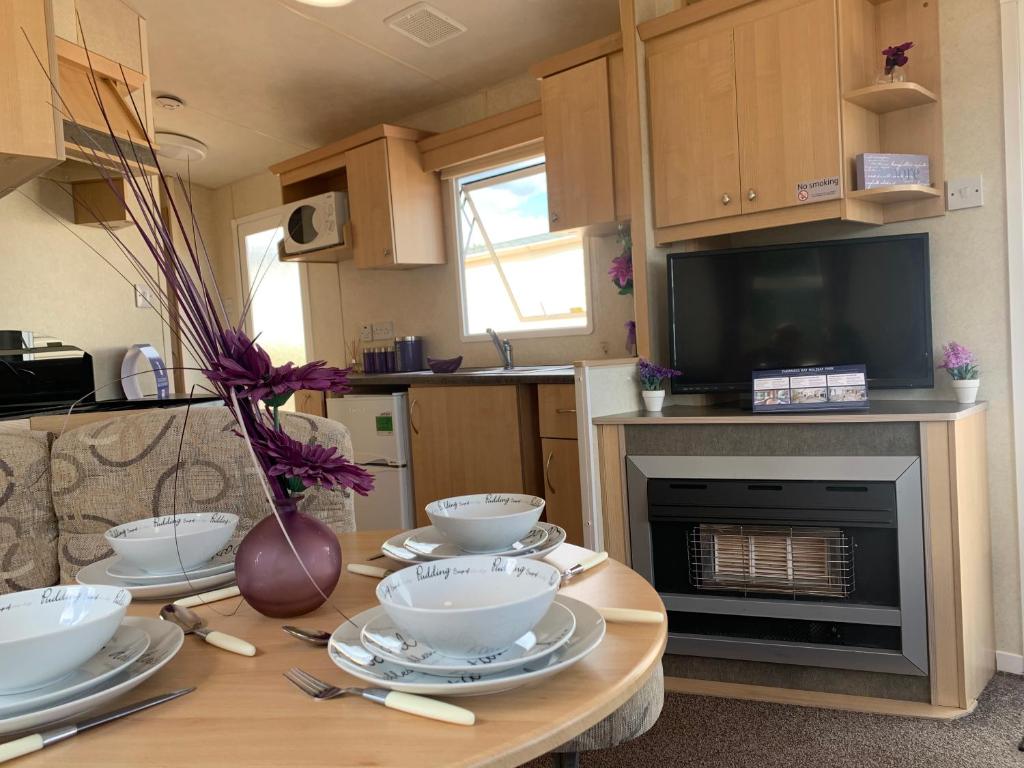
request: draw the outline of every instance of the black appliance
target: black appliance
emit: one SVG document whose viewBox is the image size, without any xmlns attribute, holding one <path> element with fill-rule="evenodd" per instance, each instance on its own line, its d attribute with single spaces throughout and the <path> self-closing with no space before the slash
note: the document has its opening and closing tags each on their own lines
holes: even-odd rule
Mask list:
<svg viewBox="0 0 1024 768">
<path fill-rule="evenodd" d="M 76 347 L 60 344 L 49 344 L 45 346 L 27 346 L 23 343 L 7 347 L 0 343 L 0 406 L 50 405 L 54 406 L 69 405 L 81 399 L 85 402 L 95 402 L 93 366 L 92 356 Z M 15 335 L 21 332 L 4 332 L 0 339 L 9 343 L 17 340 Z"/>
<path fill-rule="evenodd" d="M 879 388 L 933 387 L 934 383 L 930 298 L 928 234 L 919 234 L 671 254 L 668 258 L 670 365 L 684 373 L 672 379 L 672 393 L 689 393 L 751 390 L 751 371 L 825 365 L 866 364 L 870 387 Z"/>
</svg>

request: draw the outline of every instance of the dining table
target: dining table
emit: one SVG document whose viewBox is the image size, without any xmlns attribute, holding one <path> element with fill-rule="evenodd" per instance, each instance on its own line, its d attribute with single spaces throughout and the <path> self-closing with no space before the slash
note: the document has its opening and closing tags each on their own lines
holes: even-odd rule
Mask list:
<svg viewBox="0 0 1024 768">
<path fill-rule="evenodd" d="M 195 608 L 211 627 L 252 642 L 258 650 L 252 658 L 225 652 L 188 635 L 179 654 L 153 677 L 105 709 L 177 689 L 195 686 L 194 693 L 86 733 L 15 761 L 25 768 L 74 765 L 78 768 L 158 768 L 227 768 L 347 766 L 403 767 L 516 766 L 555 749 L 608 716 L 639 690 L 660 663 L 667 639 L 667 623 L 608 623 L 604 641 L 583 660 L 554 676 L 502 693 L 441 699 L 474 711 L 477 722 L 470 727 L 443 723 L 384 708 L 357 696 L 315 701 L 282 676 L 289 668 L 298 667 L 335 685 L 367 685 L 339 670 L 324 648 L 306 644 L 281 630 L 283 624 L 332 631 L 345 619 L 378 604 L 374 590 L 380 580 L 344 570 L 329 602 L 310 614 L 288 620 L 263 617 L 239 597 Z M 664 612 L 662 601 L 647 580 L 623 564 L 610 559 L 565 583 L 560 592 L 596 607 L 625 608 Z M 339 534 L 344 563 L 366 563 L 395 531 L 367 531 Z M 544 559 L 563 570 L 593 553 L 565 543 Z M 161 603 L 135 601 L 129 608 L 129 615 L 156 617 Z M 374 559 L 372 565 L 399 568 L 385 559 Z"/>
</svg>

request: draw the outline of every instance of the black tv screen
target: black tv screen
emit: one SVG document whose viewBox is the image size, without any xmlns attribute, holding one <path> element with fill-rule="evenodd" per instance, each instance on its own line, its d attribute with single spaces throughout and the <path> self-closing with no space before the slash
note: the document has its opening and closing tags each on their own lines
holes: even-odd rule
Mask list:
<svg viewBox="0 0 1024 768">
<path fill-rule="evenodd" d="M 752 371 L 826 365 L 865 364 L 870 386 L 877 388 L 930 387 L 934 385 L 931 331 L 928 234 L 908 235 L 674 254 L 668 256 L 671 365 L 683 373 L 671 381 L 674 394 L 750 390 Z"/>
</svg>

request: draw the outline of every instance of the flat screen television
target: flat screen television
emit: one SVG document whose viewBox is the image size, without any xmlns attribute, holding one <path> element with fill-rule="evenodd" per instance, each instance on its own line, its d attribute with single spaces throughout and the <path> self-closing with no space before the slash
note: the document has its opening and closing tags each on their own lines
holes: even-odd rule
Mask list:
<svg viewBox="0 0 1024 768">
<path fill-rule="evenodd" d="M 672 393 L 701 393 L 751 390 L 751 371 L 826 365 L 866 364 L 870 388 L 933 387 L 934 379 L 931 330 L 928 234 L 907 235 L 670 254 L 668 264 L 671 366 L 683 373 L 672 380 Z"/>
</svg>

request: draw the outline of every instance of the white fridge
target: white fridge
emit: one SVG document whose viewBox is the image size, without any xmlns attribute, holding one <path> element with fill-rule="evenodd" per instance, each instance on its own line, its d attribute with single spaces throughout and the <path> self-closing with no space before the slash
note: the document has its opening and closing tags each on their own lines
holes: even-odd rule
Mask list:
<svg viewBox="0 0 1024 768">
<path fill-rule="evenodd" d="M 407 397 L 405 393 L 380 395 L 348 395 L 338 398 L 327 398 L 327 418 L 341 422 L 350 430 L 354 454 L 351 459 L 372 473 L 375 478 L 375 489 L 366 497 L 354 494 L 354 506 L 357 530 L 410 529 L 415 526 L 409 440 Z"/>
</svg>

